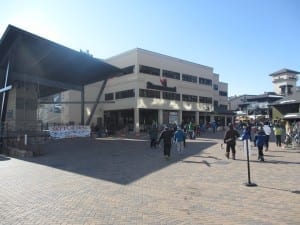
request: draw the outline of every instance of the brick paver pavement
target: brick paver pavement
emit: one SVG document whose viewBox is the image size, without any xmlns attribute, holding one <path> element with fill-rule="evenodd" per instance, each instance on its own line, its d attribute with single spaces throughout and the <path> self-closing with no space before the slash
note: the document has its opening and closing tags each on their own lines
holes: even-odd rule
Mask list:
<svg viewBox="0 0 300 225">
<path fill-rule="evenodd" d="M 172 157 L 168 162 L 163 158 L 162 149 L 150 149 L 148 140 L 138 139 L 113 138 L 91 139 L 74 139 L 50 142 L 44 149 L 45 155 L 32 158 L 11 158 L 0 154 L 0 224 L 51 224 L 55 225 L 78 224 L 104 224 L 133 225 L 145 224 L 149 225 L 206 224 L 214 225 L 219 224 L 246 224 L 250 225 L 265 224 L 289 224 L 293 225 L 300 224 L 300 149 L 279 149 L 271 142 L 270 151 L 266 152 L 266 163 L 258 162 L 255 155 L 250 156 L 251 180 L 259 186 L 249 187 L 243 185 L 248 182 L 246 157 L 238 146 L 236 161 L 227 160 L 224 155 L 225 150 L 220 148 L 223 134 L 219 132 L 215 134 L 207 134 L 195 140 L 188 140 L 186 152 L 182 155 L 177 154 L 172 148 Z"/>
</svg>

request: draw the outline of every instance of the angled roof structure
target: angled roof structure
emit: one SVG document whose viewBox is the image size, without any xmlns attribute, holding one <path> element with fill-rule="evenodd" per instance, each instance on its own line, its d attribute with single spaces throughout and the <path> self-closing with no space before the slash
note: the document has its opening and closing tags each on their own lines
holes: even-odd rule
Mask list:
<svg viewBox="0 0 300 225">
<path fill-rule="evenodd" d="M 122 71 L 118 68 L 84 53 L 76 51 L 46 39 L 11 25 L 8 26 L 0 41 L 0 85 L 3 87 L 6 69 L 9 61 L 10 66 L 9 68 L 8 85 L 13 83 L 18 80 L 24 80 L 40 84 L 40 97 L 46 96 L 70 89 L 80 90 L 85 85 L 106 79 L 121 72 Z"/>
<path fill-rule="evenodd" d="M 271 72 L 270 76 L 274 76 L 286 73 L 290 73 L 298 75 L 296 74 L 300 74 L 300 72 L 297 71 L 284 68 L 280 70 L 272 73 Z"/>
</svg>

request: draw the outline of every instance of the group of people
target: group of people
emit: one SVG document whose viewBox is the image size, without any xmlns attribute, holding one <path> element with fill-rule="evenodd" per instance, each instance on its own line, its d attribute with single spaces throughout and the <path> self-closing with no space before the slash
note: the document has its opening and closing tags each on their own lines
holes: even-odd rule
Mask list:
<svg viewBox="0 0 300 225">
<path fill-rule="evenodd" d="M 181 154 L 183 153 L 185 146 L 186 135 L 184 131 L 182 130 L 180 126 L 175 127 L 175 129 L 172 129 L 167 126 L 166 125 L 159 135 L 158 130 L 154 125 L 149 131 L 150 141 L 150 147 L 152 148 L 156 148 L 163 140 L 163 153 L 165 158 L 168 159 L 170 158 L 171 150 L 172 143 L 174 142 L 178 153 Z"/>
<path fill-rule="evenodd" d="M 226 151 L 225 155 L 229 160 L 230 156 L 230 150 L 232 154 L 232 159 L 235 160 L 236 156 L 236 149 L 235 147 L 237 138 L 241 138 L 242 141 L 253 141 L 255 147 L 257 147 L 258 153 L 258 160 L 262 161 L 266 160 L 264 158 L 264 153 L 263 149 L 265 146 L 265 151 L 269 151 L 269 143 L 270 135 L 272 131 L 270 126 L 268 122 L 264 122 L 266 123 L 258 125 L 253 139 L 251 132 L 251 128 L 249 124 L 245 124 L 243 127 L 242 135 L 235 129 L 234 128 L 232 124 L 229 125 L 229 129 L 226 132 L 224 136 L 224 143 L 226 143 Z M 279 127 L 275 126 L 274 128 L 274 132 L 276 136 L 276 144 L 280 146 L 281 144 L 281 136 L 279 137 L 280 134 L 277 128 Z"/>
<path fill-rule="evenodd" d="M 267 121 L 263 123 L 256 124 L 254 131 L 254 135 L 252 138 L 252 129 L 250 124 L 243 124 L 241 133 L 234 128 L 233 124 L 229 124 L 229 129 L 225 133 L 223 142 L 226 144 L 226 150 L 225 154 L 226 158 L 230 159 L 230 152 L 233 160 L 237 159 L 236 158 L 236 140 L 239 138 L 250 146 L 251 141 L 256 148 L 258 152 L 258 160 L 265 161 L 264 155 L 264 151 L 269 151 L 269 146 L 270 136 L 273 131 L 275 138 L 277 147 L 282 147 L 282 137 L 284 133 L 284 129 L 277 123 L 271 128 L 270 124 Z M 173 128 L 166 126 L 164 128 L 160 133 L 156 126 L 154 126 L 149 130 L 150 142 L 150 148 L 156 148 L 163 140 L 163 152 L 166 159 L 169 159 L 172 145 L 174 143 L 178 152 L 178 153 L 182 154 L 184 150 L 185 146 L 186 136 L 190 136 L 189 131 L 193 130 L 191 129 L 184 131 L 180 126 L 176 126 Z M 288 134 L 288 131 L 285 132 Z"/>
</svg>

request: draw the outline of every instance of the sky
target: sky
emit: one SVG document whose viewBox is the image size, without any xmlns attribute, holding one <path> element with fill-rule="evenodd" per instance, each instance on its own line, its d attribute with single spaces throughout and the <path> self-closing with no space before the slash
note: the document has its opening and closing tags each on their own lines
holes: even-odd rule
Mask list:
<svg viewBox="0 0 300 225">
<path fill-rule="evenodd" d="M 144 49 L 211 67 L 222 82 L 228 83 L 228 96 L 248 94 L 261 94 L 265 92 L 273 91 L 272 78 L 268 75 L 283 68 L 300 71 L 300 0 L 294 0 L 41 0 L 37 1 L 31 0 L 0 0 L 0 37 L 10 24 L 75 50 L 86 50 L 96 58 L 105 59 L 138 47 Z M 300 86 L 299 80 L 296 85 Z"/>
</svg>

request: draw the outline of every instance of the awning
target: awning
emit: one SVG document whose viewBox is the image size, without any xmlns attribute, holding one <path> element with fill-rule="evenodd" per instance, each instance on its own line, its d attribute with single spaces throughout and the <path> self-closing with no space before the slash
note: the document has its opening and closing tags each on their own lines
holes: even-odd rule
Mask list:
<svg viewBox="0 0 300 225">
<path fill-rule="evenodd" d="M 300 120 L 300 113 L 289 113 L 285 115 L 284 115 L 283 119 L 290 120 Z"/>
<path fill-rule="evenodd" d="M 25 80 L 29 82 L 39 83 L 40 97 L 46 96 L 69 89 L 79 89 L 83 86 L 92 83 L 103 80 L 111 76 L 121 73 L 120 69 L 92 56 L 66 47 L 13 26 L 9 25 L 2 37 L 0 43 L 0 84 L 3 88 L 5 73 L 8 62 L 10 62 L 10 71 L 7 85 L 12 84 L 16 81 Z"/>
</svg>

